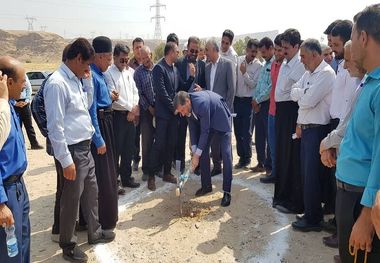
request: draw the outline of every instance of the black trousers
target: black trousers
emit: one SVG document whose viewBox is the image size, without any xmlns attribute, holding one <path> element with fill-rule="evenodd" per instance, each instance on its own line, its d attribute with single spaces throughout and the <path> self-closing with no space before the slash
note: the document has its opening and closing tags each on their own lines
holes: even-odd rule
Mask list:
<svg viewBox="0 0 380 263">
<path fill-rule="evenodd" d="M 323 218 L 323 213 L 321 204 L 322 202 L 322 179 L 329 175 L 329 170 L 322 164 L 319 152 L 320 143 L 324 137 L 325 138 L 329 130 L 329 125 L 323 125 L 302 130 L 301 145 L 301 171 L 304 182 L 304 200 L 305 214 L 304 216 L 308 223 L 313 224 L 318 224 Z"/>
<path fill-rule="evenodd" d="M 149 111 L 147 110 L 142 110 L 140 113 L 140 121 L 141 133 L 142 155 L 142 170 L 144 174 L 149 174 L 149 155 L 151 151 L 154 139 L 155 129 L 153 126 L 153 117 Z"/>
<path fill-rule="evenodd" d="M 106 145 L 107 151 L 104 155 L 97 154 L 97 147 L 92 142 L 91 149 L 95 164 L 95 170 L 98 187 L 99 215 L 99 221 L 103 230 L 114 229 L 118 220 L 118 205 L 117 182 L 117 176 L 115 156 L 115 150 L 113 126 L 113 117 L 112 112 L 104 113 L 100 113 L 98 110 L 98 121 L 101 134 Z"/>
<path fill-rule="evenodd" d="M 15 106 L 14 108 L 17 114 L 19 115 L 20 119 L 20 126 L 21 128 L 23 123 L 24 124 L 27 135 L 30 142 L 31 146 L 37 146 L 38 144 L 35 131 L 32 124 L 32 116 L 30 106 L 30 104 L 27 105 L 23 107 L 17 107 Z"/>
<path fill-rule="evenodd" d="M 252 155 L 252 150 L 251 145 L 252 135 L 250 131 L 252 112 L 252 105 L 251 107 L 252 97 L 235 97 L 234 102 L 234 109 L 237 115 L 233 120 L 236 143 L 237 154 L 240 158 L 240 162 L 245 164 L 250 163 Z"/>
<path fill-rule="evenodd" d="M 163 164 L 164 168 L 164 174 L 169 174 L 171 171 L 171 165 L 175 149 L 177 138 L 177 120 L 174 115 L 170 120 L 156 117 L 156 123 L 155 138 L 150 154 L 150 161 L 149 165 L 150 167 L 149 172 L 149 176 L 153 176 L 158 173 L 161 169 Z"/>
<path fill-rule="evenodd" d="M 62 167 L 59 161 L 54 157 L 54 161 L 56 170 L 57 181 L 56 190 L 56 195 L 54 209 L 54 220 L 52 228 L 52 234 L 58 234 L 60 233 L 59 228 L 60 208 L 60 202 L 62 194 L 63 184 L 64 180 L 63 171 Z"/>
<path fill-rule="evenodd" d="M 175 155 L 175 160 L 180 160 L 181 162 L 181 170 L 183 170 L 185 165 L 185 156 L 186 142 L 187 130 L 188 124 L 187 117 L 184 117 L 178 116 L 178 129 L 177 127 L 178 135 L 176 148 Z"/>
<path fill-rule="evenodd" d="M 300 139 L 292 140 L 292 134 L 295 133 L 296 125 L 298 114 L 298 105 L 296 102 L 288 101 L 276 103 L 276 122 L 275 126 L 276 132 L 276 169 L 277 175 L 274 194 L 273 205 L 281 205 L 296 213 L 303 213 L 303 183 L 300 166 Z"/>
<path fill-rule="evenodd" d="M 122 185 L 127 184 L 131 177 L 132 173 L 132 168 L 131 166 L 134 153 L 135 138 L 136 128 L 133 121 L 128 121 L 127 118 L 128 111 L 114 111 L 113 122 L 113 128 L 115 136 L 116 155 L 117 171 L 120 176 Z"/>
<path fill-rule="evenodd" d="M 272 170 L 271 157 L 270 150 L 268 142 L 268 120 L 269 104 L 269 100 L 260 103 L 260 111 L 257 113 L 255 113 L 255 127 L 256 125 L 255 134 L 255 141 L 257 156 L 258 165 L 267 169 L 265 170 Z"/>
<path fill-rule="evenodd" d="M 342 263 L 349 263 L 354 262 L 354 257 L 349 254 L 349 239 L 351 234 L 352 228 L 359 216 L 363 207 L 360 203 L 362 197 L 362 193 L 358 192 L 351 192 L 338 188 L 336 198 L 336 214 L 338 235 L 339 253 Z M 367 263 L 376 263 L 380 262 L 380 243 L 379 239 L 375 233 L 372 243 L 372 252 L 368 254 Z M 358 253 L 357 262 L 364 262 L 364 251 L 359 250 Z"/>
</svg>

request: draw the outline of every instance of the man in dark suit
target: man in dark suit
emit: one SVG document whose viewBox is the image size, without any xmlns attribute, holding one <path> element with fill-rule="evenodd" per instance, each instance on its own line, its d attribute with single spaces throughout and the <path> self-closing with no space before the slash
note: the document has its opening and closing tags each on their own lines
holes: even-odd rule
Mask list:
<svg viewBox="0 0 380 263">
<path fill-rule="evenodd" d="M 223 97 L 230 111 L 233 112 L 233 104 L 236 88 L 236 73 L 235 64 L 231 61 L 219 55 L 219 47 L 217 42 L 213 39 L 207 41 L 205 50 L 208 59 L 210 63 L 206 65 L 205 71 L 206 87 L 207 90 L 210 90 L 218 94 Z M 212 177 L 221 173 L 221 156 L 220 143 L 216 137 L 215 140 L 212 141 L 211 146 L 212 157 L 214 166 L 211 175 Z"/>
<path fill-rule="evenodd" d="M 187 55 L 182 57 L 176 62 L 176 66 L 178 70 L 179 76 L 179 82 L 178 91 L 192 92 L 196 89 L 197 85 L 204 87 L 206 86 L 205 81 L 205 62 L 196 59 L 199 51 L 200 39 L 194 36 L 190 36 L 188 40 L 187 47 Z M 185 155 L 187 127 L 188 123 L 185 117 L 178 116 L 178 137 L 175 156 L 175 159 L 181 161 L 181 172 L 185 166 Z"/>
<path fill-rule="evenodd" d="M 155 140 L 150 153 L 148 188 L 153 191 L 156 189 L 155 182 L 155 176 L 164 165 L 164 170 L 163 181 L 172 183 L 176 183 L 176 177 L 171 174 L 171 163 L 174 152 L 177 135 L 177 122 L 173 101 L 178 84 L 178 75 L 177 70 L 174 64 L 178 57 L 179 52 L 177 44 L 173 42 L 169 42 L 165 45 L 164 56 L 156 65 L 153 69 L 152 75 L 153 77 L 153 87 L 155 95 L 155 117 L 156 127 Z"/>
<path fill-rule="evenodd" d="M 192 171 L 199 165 L 199 160 L 201 163 L 201 181 L 202 187 L 196 192 L 196 196 L 201 196 L 213 191 L 212 190 L 210 171 L 210 165 L 209 148 L 212 139 L 217 139 L 220 143 L 221 152 L 223 160 L 223 188 L 224 194 L 221 203 L 222 206 L 229 206 L 231 199 L 232 165 L 231 136 L 231 127 L 232 123 L 231 118 L 231 113 L 224 99 L 216 93 L 209 91 L 203 91 L 192 93 L 181 91 L 174 97 L 174 106 L 177 112 L 182 116 L 187 116 L 189 121 L 190 138 L 193 155 L 192 160 Z"/>
</svg>

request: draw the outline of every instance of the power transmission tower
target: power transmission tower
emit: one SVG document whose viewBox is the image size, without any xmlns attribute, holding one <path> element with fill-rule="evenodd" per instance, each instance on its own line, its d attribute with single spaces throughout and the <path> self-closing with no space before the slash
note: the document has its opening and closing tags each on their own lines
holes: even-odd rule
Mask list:
<svg viewBox="0 0 380 263">
<path fill-rule="evenodd" d="M 28 17 L 28 15 L 25 19 L 27 20 L 28 26 L 28 31 L 34 31 L 33 24 L 37 19 L 34 17 Z"/>
<path fill-rule="evenodd" d="M 156 14 L 153 18 L 152 16 L 150 21 L 155 20 L 155 24 L 154 39 L 159 40 L 163 39 L 162 38 L 161 25 L 161 19 L 164 19 L 165 22 L 165 16 L 161 16 L 161 9 L 163 6 L 166 10 L 166 5 L 160 3 L 160 0 L 156 0 L 156 4 L 150 6 L 150 10 L 152 10 L 152 8 L 155 8 L 156 10 Z"/>
<path fill-rule="evenodd" d="M 40 26 L 42 32 L 45 32 L 47 28 L 47 26 Z"/>
</svg>

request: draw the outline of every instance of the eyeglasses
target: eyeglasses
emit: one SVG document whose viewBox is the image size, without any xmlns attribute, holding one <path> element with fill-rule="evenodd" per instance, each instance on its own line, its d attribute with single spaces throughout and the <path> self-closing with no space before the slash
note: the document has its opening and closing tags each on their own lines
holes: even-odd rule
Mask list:
<svg viewBox="0 0 380 263">
<path fill-rule="evenodd" d="M 125 62 L 125 64 L 129 62 L 129 58 L 122 58 L 118 61 L 122 64 L 124 64 Z"/>
<path fill-rule="evenodd" d="M 195 49 L 191 49 L 187 51 L 193 54 L 198 54 L 199 52 L 199 50 Z"/>
</svg>

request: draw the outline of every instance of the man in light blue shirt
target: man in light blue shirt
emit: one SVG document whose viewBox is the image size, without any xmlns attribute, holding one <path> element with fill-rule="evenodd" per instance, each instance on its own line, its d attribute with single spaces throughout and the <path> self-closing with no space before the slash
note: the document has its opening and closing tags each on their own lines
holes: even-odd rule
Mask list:
<svg viewBox="0 0 380 263">
<path fill-rule="evenodd" d="M 252 100 L 252 104 L 255 114 L 255 139 L 258 165 L 252 168 L 252 172 L 265 172 L 269 176 L 271 173 L 272 167 L 272 163 L 268 141 L 268 123 L 269 101 L 269 97 L 272 86 L 270 71 L 274 57 L 274 45 L 272 39 L 265 37 L 259 41 L 259 48 L 262 56 L 265 60 L 265 63 L 261 69 L 259 79 Z"/>
<path fill-rule="evenodd" d="M 94 51 L 89 42 L 82 37 L 73 42 L 67 51 L 65 63 L 61 65 L 59 69 L 52 74 L 45 85 L 44 92 L 44 98 L 47 121 L 48 136 L 52 144 L 55 158 L 59 161 L 63 169 L 63 186 L 60 203 L 60 224 L 59 229 L 60 239 L 59 243 L 63 251 L 63 256 L 66 260 L 80 262 L 87 262 L 87 255 L 78 248 L 74 231 L 80 203 L 82 213 L 88 225 L 88 242 L 92 244 L 103 243 L 113 241 L 115 233 L 102 231 L 98 218 L 98 189 L 95 174 L 95 166 L 90 147 L 91 141 L 94 131 L 88 109 L 90 105 L 88 97 L 82 85 L 81 79 L 89 76 L 90 72 L 89 66 L 94 56 Z"/>
<path fill-rule="evenodd" d="M 26 80 L 24 88 L 22 92 L 21 93 L 20 97 L 17 101 L 14 108 L 20 119 L 20 126 L 25 125 L 25 129 L 31 145 L 31 149 L 34 150 L 43 149 L 43 146 L 40 145 L 37 140 L 35 131 L 32 124 L 32 117 L 30 105 L 31 100 L 32 90 L 31 84 L 27 76 L 25 75 Z"/>
<path fill-rule="evenodd" d="M 380 262 L 380 242 L 375 232 L 373 222 L 371 218 L 371 211 L 375 201 L 376 194 L 380 187 L 380 55 L 380 36 L 378 32 L 378 26 L 380 22 L 380 5 L 376 4 L 365 8 L 354 17 L 354 25 L 351 36 L 352 42 L 351 51 L 353 60 L 367 71 L 368 75 L 357 101 L 340 147 L 340 152 L 338 157 L 336 174 L 337 182 L 336 211 L 339 245 L 339 253 L 342 262 L 353 262 L 354 258 L 363 263 L 363 259 L 367 253 L 367 262 Z"/>
</svg>

